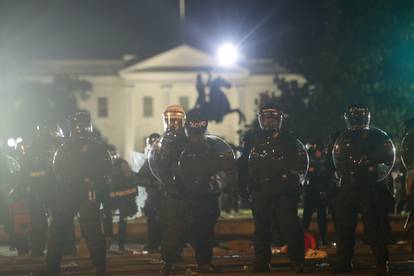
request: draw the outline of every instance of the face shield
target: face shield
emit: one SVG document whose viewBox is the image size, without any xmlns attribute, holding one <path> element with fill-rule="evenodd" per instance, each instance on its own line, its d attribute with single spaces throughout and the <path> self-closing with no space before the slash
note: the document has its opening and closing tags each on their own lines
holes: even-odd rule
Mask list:
<svg viewBox="0 0 414 276">
<path fill-rule="evenodd" d="M 178 106 L 171 106 L 167 108 L 167 109 L 163 114 L 164 131 L 179 132 L 184 129 L 185 119 L 186 116 L 184 111 L 182 107 Z"/>
<path fill-rule="evenodd" d="M 108 150 L 107 148 L 109 155 L 110 155 L 113 162 L 117 161 L 120 157 L 120 155 L 118 151 L 114 145 L 108 145 Z"/>
<path fill-rule="evenodd" d="M 283 112 L 277 109 L 273 108 L 268 108 L 270 109 L 263 109 L 259 112 L 258 117 L 259 124 L 262 130 L 269 130 L 280 131 L 282 125 L 283 117 Z"/>
<path fill-rule="evenodd" d="M 69 120 L 69 126 L 71 135 L 85 135 L 85 134 L 89 135 L 93 133 L 93 129 L 89 112 L 83 111 L 79 111 L 74 114 Z"/>
<path fill-rule="evenodd" d="M 46 137 L 48 136 L 56 138 L 60 138 L 64 137 L 64 135 L 62 129 L 57 125 L 53 126 L 45 125 L 38 125 L 36 128 L 36 134 L 40 137 Z"/>
<path fill-rule="evenodd" d="M 160 138 L 160 135 L 157 133 L 153 133 L 147 137 L 146 142 L 146 147 L 148 147 L 152 146 L 155 142 L 156 141 Z"/>
<path fill-rule="evenodd" d="M 364 129 L 369 128 L 370 120 L 370 113 L 367 107 L 350 107 L 346 113 L 345 111 L 344 117 L 348 129 Z"/>
</svg>

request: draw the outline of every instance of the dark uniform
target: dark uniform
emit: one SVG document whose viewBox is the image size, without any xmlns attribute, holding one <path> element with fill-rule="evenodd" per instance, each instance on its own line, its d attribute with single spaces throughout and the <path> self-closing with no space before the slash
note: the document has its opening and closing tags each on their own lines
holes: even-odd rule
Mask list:
<svg viewBox="0 0 414 276">
<path fill-rule="evenodd" d="M 105 237 L 101 227 L 101 222 L 100 206 L 102 201 L 109 198 L 108 179 L 112 172 L 112 161 L 105 145 L 93 138 L 90 114 L 84 111 L 77 111 L 70 119 L 69 123 L 71 132 L 70 136 L 57 151 L 54 158 L 54 170 L 60 182 L 52 192 L 53 196 L 53 202 L 51 206 L 52 221 L 50 226 L 48 246 L 46 259 L 47 271 L 42 275 L 57 275 L 60 270 L 60 264 L 63 251 L 65 238 L 75 215 L 79 212 L 80 216 L 79 220 L 83 237 L 86 239 L 92 262 L 96 269 L 96 275 L 105 275 L 106 265 L 106 258 Z"/>
<path fill-rule="evenodd" d="M 161 204 L 163 195 L 159 181 L 152 175 L 149 165 L 148 160 L 148 153 L 152 146 L 161 136 L 157 133 L 153 133 L 146 139 L 146 153 L 147 151 L 146 159 L 143 165 L 140 169 L 137 175 L 138 181 L 139 186 L 145 187 L 146 192 L 147 196 L 143 210 L 146 217 L 147 223 L 147 234 L 148 240 L 143 249 L 149 251 L 158 251 L 158 249 L 161 244 L 162 237 L 161 232 L 162 234 Z"/>
<path fill-rule="evenodd" d="M 6 157 L 3 153 L 1 147 L 0 148 L 0 223 L 1 225 L 5 225 L 7 224 L 8 216 L 8 207 L 6 203 L 6 196 L 8 192 L 8 188 L 10 184 L 10 176 L 11 174 L 9 170 L 7 162 Z"/>
<path fill-rule="evenodd" d="M 10 196 L 10 192 L 19 182 L 17 181 L 20 175 L 21 169 L 20 163 L 14 158 L 1 152 L 1 147 L 0 149 L 0 224 L 2 224 L 9 237 L 9 244 L 10 248 L 17 249 L 18 255 L 27 254 L 29 251 L 29 243 L 27 233 L 29 232 L 25 229 L 24 233 L 17 233 L 16 228 L 16 222 L 12 212 L 13 204 L 15 202 L 15 198 Z M 29 227 L 30 223 L 30 219 L 24 222 L 21 226 L 23 228 Z M 28 211 L 26 211 L 27 219 L 29 216 Z"/>
<path fill-rule="evenodd" d="M 149 163 L 151 171 L 161 184 L 164 195 L 162 206 L 162 219 L 163 227 L 161 251 L 161 257 L 164 263 L 161 273 L 168 274 L 175 270 L 175 264 L 181 260 L 181 253 L 185 240 L 185 235 L 181 234 L 186 232 L 186 221 L 188 213 L 187 204 L 181 196 L 180 191 L 181 181 L 176 175 L 178 160 L 187 140 L 184 131 L 185 113 L 181 106 L 169 106 L 163 114 L 165 132 L 152 148 L 149 154 Z"/>
<path fill-rule="evenodd" d="M 43 256 L 46 245 L 48 227 L 47 214 L 47 208 L 51 203 L 51 197 L 49 187 L 57 186 L 57 182 L 52 170 L 52 162 L 54 154 L 63 141 L 63 131 L 56 125 L 50 125 L 46 124 L 37 126 L 36 136 L 28 150 L 27 155 L 22 161 L 22 180 L 28 195 L 28 206 L 30 211 L 31 221 L 31 252 L 32 256 Z"/>
<path fill-rule="evenodd" d="M 19 169 L 10 180 L 12 180 L 12 183 L 6 183 L 10 185 L 6 194 L 6 199 L 8 210 L 8 222 L 5 228 L 10 237 L 10 242 L 11 248 L 16 249 L 19 256 L 29 254 L 31 246 L 30 243 L 30 239 L 32 232 L 30 210 L 28 206 L 29 198 L 26 183 L 28 169 L 24 169 L 27 164 L 29 144 L 21 142 L 16 145 L 16 161 L 19 165 Z"/>
<path fill-rule="evenodd" d="M 289 248 L 288 254 L 294 270 L 300 273 L 303 269 L 304 255 L 304 235 L 298 214 L 298 204 L 300 193 L 300 185 L 304 180 L 308 166 L 308 156 L 305 148 L 301 142 L 295 138 L 279 131 L 282 123 L 283 113 L 275 106 L 270 104 L 262 107 L 259 113 L 259 122 L 262 130 L 246 137 L 242 155 L 239 160 L 239 176 L 242 194 L 251 198 L 251 204 L 255 225 L 254 242 L 255 253 L 254 272 L 270 272 L 271 250 L 271 243 L 272 237 L 271 233 L 273 216 L 277 217 L 276 221 L 279 225 L 281 235 L 286 241 Z"/>
<path fill-rule="evenodd" d="M 390 173 L 395 159 L 395 147 L 384 131 L 369 127 L 370 114 L 367 108 L 352 105 L 344 115 L 349 129 L 339 136 L 334 146 L 333 153 L 334 164 L 341 180 L 336 199 L 337 245 L 337 264 L 334 272 L 348 272 L 352 270 L 351 262 L 353 257 L 355 240 L 355 228 L 357 224 L 358 213 L 362 213 L 365 232 L 375 257 L 378 271 L 385 272 L 388 255 L 382 215 L 378 211 L 379 197 L 381 181 Z"/>
<path fill-rule="evenodd" d="M 394 240 L 392 236 L 392 228 L 390 219 L 389 214 L 393 212 L 395 203 L 394 195 L 393 191 L 394 187 L 394 181 L 390 173 L 389 175 L 379 182 L 377 186 L 376 192 L 377 200 L 379 204 L 377 206 L 379 215 L 381 219 L 381 225 L 383 226 L 384 236 L 387 244 L 393 244 Z"/>
<path fill-rule="evenodd" d="M 118 237 L 118 242 L 119 250 L 125 250 L 126 235 L 127 225 L 127 217 L 134 216 L 138 210 L 136 200 L 136 196 L 138 195 L 138 191 L 135 182 L 133 173 L 127 161 L 121 158 L 113 156 L 114 162 L 114 170 L 112 179 L 111 184 L 111 191 L 110 195 L 112 212 L 113 211 L 119 210 Z"/>
<path fill-rule="evenodd" d="M 230 146 L 223 140 L 217 137 L 204 134 L 207 128 L 208 122 L 202 119 L 194 109 L 188 116 L 185 127 L 188 141 L 181 154 L 178 167 L 177 176 L 182 180 L 181 195 L 188 204 L 189 216 L 189 231 L 191 244 L 195 251 L 195 258 L 198 266 L 197 268 L 199 272 L 211 272 L 216 269 L 212 266 L 213 248 L 215 241 L 215 225 L 219 216 L 220 212 L 218 204 L 218 198 L 222 189 L 232 181 L 231 177 L 235 176 L 235 156 Z"/>
<path fill-rule="evenodd" d="M 406 131 L 405 135 L 401 144 L 401 159 L 403 164 L 406 169 L 405 188 L 409 204 L 411 209 L 404 226 L 404 229 L 411 238 L 412 240 L 412 252 L 414 252 L 414 203 L 413 199 L 414 191 L 413 186 L 414 188 L 414 119 L 412 118 L 405 122 L 406 126 Z"/>
<path fill-rule="evenodd" d="M 308 143 L 307 146 L 310 162 L 307 177 L 304 188 L 304 206 L 302 223 L 305 230 L 309 230 L 310 222 L 312 215 L 316 210 L 317 213 L 317 220 L 320 238 L 322 244 L 326 245 L 327 217 L 327 180 L 325 176 L 326 172 L 325 165 L 325 158 L 320 143 Z"/>
<path fill-rule="evenodd" d="M 337 239 L 336 236 L 337 231 L 336 214 L 335 208 L 336 206 L 336 199 L 338 187 L 339 179 L 337 175 L 332 155 L 332 151 L 336 140 L 342 132 L 336 131 L 329 135 L 325 150 L 326 157 L 325 168 L 325 180 L 327 184 L 327 201 L 328 207 L 331 217 L 335 231 L 335 240 Z"/>
<path fill-rule="evenodd" d="M 3 153 L 1 147 L 0 148 L 0 224 L 5 225 L 7 225 L 8 215 L 8 207 L 6 203 L 6 198 L 9 188 L 8 188 L 10 184 L 10 176 L 11 174 L 9 170 L 7 162 L 6 157 Z"/>
</svg>

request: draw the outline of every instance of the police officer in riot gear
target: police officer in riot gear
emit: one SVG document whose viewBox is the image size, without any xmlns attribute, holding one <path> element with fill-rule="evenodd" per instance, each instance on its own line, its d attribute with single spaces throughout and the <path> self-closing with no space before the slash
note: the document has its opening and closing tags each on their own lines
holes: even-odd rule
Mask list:
<svg viewBox="0 0 414 276">
<path fill-rule="evenodd" d="M 149 251 L 157 251 L 161 243 L 161 229 L 162 231 L 161 222 L 161 209 L 162 193 L 160 185 L 158 181 L 152 174 L 149 167 L 148 160 L 148 155 L 150 150 L 152 146 L 161 136 L 157 133 L 152 133 L 147 137 L 146 142 L 146 149 L 145 147 L 146 158 L 145 162 L 143 166 L 138 173 L 139 178 L 138 185 L 145 187 L 146 192 L 147 196 L 143 210 L 147 220 L 147 232 L 148 240 L 144 247 L 144 250 Z"/>
<path fill-rule="evenodd" d="M 14 189 L 19 182 L 21 170 L 20 162 L 11 156 L 2 151 L 1 144 L 0 145 L 0 224 L 3 224 L 5 230 L 9 237 L 9 244 L 10 248 L 16 249 L 18 254 L 21 255 L 29 253 L 29 243 L 27 230 L 30 224 L 30 220 L 17 219 L 20 221 L 16 221 L 14 214 L 19 213 L 21 218 L 22 212 L 22 207 L 26 207 L 26 216 L 23 217 L 28 219 L 29 215 L 27 209 L 27 204 L 21 205 L 19 201 L 22 196 L 21 194 L 17 197 L 10 195 L 10 191 Z M 26 203 L 25 193 L 24 193 L 22 201 Z M 15 212 L 16 207 L 20 208 Z M 19 231 L 21 229 L 24 231 Z"/>
<path fill-rule="evenodd" d="M 6 156 L 3 154 L 1 144 L 0 145 L 0 224 L 7 225 L 8 215 L 8 208 L 6 202 L 6 197 L 8 190 L 7 186 L 11 184 L 9 182 L 10 177 L 10 173 L 7 165 Z"/>
<path fill-rule="evenodd" d="M 258 118 L 261 130 L 246 138 L 242 155 L 239 160 L 239 183 L 242 194 L 250 198 L 255 226 L 255 230 L 253 242 L 255 251 L 254 272 L 270 272 L 272 233 L 271 235 L 272 221 L 272 216 L 276 215 L 280 228 L 281 234 L 286 241 L 289 248 L 288 255 L 291 261 L 293 271 L 302 272 L 304 260 L 304 233 L 297 212 L 301 186 L 306 176 L 308 165 L 308 157 L 305 146 L 294 137 L 280 131 L 282 125 L 283 113 L 276 105 L 270 103 L 262 106 L 258 114 Z"/>
<path fill-rule="evenodd" d="M 89 112 L 79 111 L 69 118 L 70 137 L 62 144 L 55 154 L 53 164 L 55 173 L 58 178 L 59 182 L 53 191 L 53 203 L 51 207 L 51 213 L 52 219 L 50 227 L 46 264 L 46 271 L 41 275 L 59 275 L 61 258 L 63 253 L 64 241 L 69 228 L 68 224 L 72 223 L 73 218 L 79 211 L 82 235 L 86 240 L 91 257 L 91 261 L 96 269 L 96 275 L 105 275 L 106 265 L 106 257 L 105 238 L 101 226 L 101 218 L 100 211 L 101 199 L 109 197 L 108 179 L 112 173 L 112 161 L 105 145 L 94 139 L 92 126 Z"/>
<path fill-rule="evenodd" d="M 16 249 L 19 256 L 28 254 L 30 253 L 31 245 L 30 246 L 32 232 L 30 211 L 28 205 L 27 177 L 29 169 L 26 168 L 28 164 L 28 158 L 29 144 L 22 141 L 15 146 L 15 151 L 16 161 L 20 165 L 20 170 L 14 174 L 12 185 L 8 189 L 6 198 L 9 211 L 9 225 L 6 225 L 6 230 L 10 236 L 11 248 Z"/>
<path fill-rule="evenodd" d="M 406 128 L 405 135 L 401 144 L 401 159 L 404 166 L 407 171 L 405 179 L 405 189 L 410 209 L 409 216 L 408 216 L 404 225 L 404 230 L 411 237 L 412 241 L 411 248 L 414 253 L 414 225 L 413 227 L 414 219 L 414 203 L 413 199 L 414 193 L 414 134 L 414 118 L 411 118 L 405 122 Z"/>
<path fill-rule="evenodd" d="M 362 215 L 366 234 L 375 258 L 378 272 L 385 273 L 388 254 L 381 215 L 378 211 L 378 194 L 381 190 L 380 185 L 385 185 L 383 180 L 387 177 L 391 170 L 395 160 L 395 147 L 385 132 L 376 128 L 370 127 L 370 113 L 367 107 L 354 105 L 349 107 L 344 116 L 348 129 L 341 134 L 336 141 L 332 153 L 336 172 L 340 178 L 335 207 L 337 228 L 337 263 L 334 271 L 340 273 L 352 271 L 352 260 L 354 251 L 355 231 L 359 211 Z"/>
<path fill-rule="evenodd" d="M 23 180 L 28 196 L 28 204 L 30 212 L 32 229 L 31 238 L 32 256 L 43 256 L 46 245 L 46 241 L 48 225 L 46 213 L 50 203 L 51 197 L 49 187 L 56 186 L 56 179 L 52 170 L 52 162 L 54 154 L 63 141 L 63 131 L 57 124 L 49 123 L 39 124 L 36 128 L 36 135 L 31 145 L 28 150 L 27 156 L 22 163 Z"/>
<path fill-rule="evenodd" d="M 208 121 L 203 119 L 196 110 L 192 110 L 187 116 L 185 128 L 188 141 L 181 154 L 177 171 L 177 175 L 182 181 L 182 187 L 181 194 L 188 204 L 189 216 L 189 226 L 192 246 L 195 251 L 195 257 L 197 264 L 197 270 L 200 272 L 212 272 L 216 269 L 212 266 L 213 248 L 215 241 L 215 235 L 214 228 L 220 213 L 218 202 L 218 198 L 222 189 L 231 181 L 231 177 L 235 175 L 235 159 L 234 154 L 231 148 L 224 140 L 212 135 L 206 135 Z"/>
<path fill-rule="evenodd" d="M 327 199 L 328 181 L 326 175 L 326 160 L 323 149 L 322 140 L 316 139 L 311 141 L 306 145 L 310 160 L 308 173 L 306 183 L 305 181 L 303 200 L 304 204 L 302 222 L 304 229 L 308 231 L 312 215 L 316 210 L 317 214 L 317 220 L 320 240 L 323 245 L 327 244 L 326 238 L 327 224 Z"/>
<path fill-rule="evenodd" d="M 128 162 L 120 157 L 114 145 L 107 145 L 112 158 L 114 167 L 113 170 L 113 176 L 111 182 L 110 204 L 113 211 L 119 210 L 118 235 L 118 246 L 120 251 L 125 251 L 126 234 L 127 226 L 127 217 L 133 216 L 137 213 L 138 209 L 136 201 L 136 196 L 138 195 L 138 191 L 135 182 L 133 173 Z M 112 223 L 112 216 L 107 215 L 110 219 Z"/>
<path fill-rule="evenodd" d="M 182 233 L 185 233 L 186 225 L 187 206 L 180 193 L 181 180 L 176 175 L 178 160 L 187 140 L 184 131 L 184 126 L 186 115 L 181 106 L 174 105 L 168 107 L 163 114 L 164 129 L 165 131 L 159 140 L 153 146 L 149 154 L 149 165 L 153 174 L 160 182 L 164 194 L 162 210 L 163 214 L 163 226 L 161 253 L 164 264 L 161 271 L 162 274 L 169 274 L 179 269 L 176 264 L 181 261 L 181 255 L 182 247 L 184 242 Z"/>
</svg>

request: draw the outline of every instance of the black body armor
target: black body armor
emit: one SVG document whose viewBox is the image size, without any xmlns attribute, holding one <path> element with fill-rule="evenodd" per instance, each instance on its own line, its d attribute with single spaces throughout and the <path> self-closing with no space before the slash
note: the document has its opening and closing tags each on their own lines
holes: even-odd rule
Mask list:
<svg viewBox="0 0 414 276">
<path fill-rule="evenodd" d="M 339 177 L 346 182 L 352 181 L 352 179 L 363 177 L 373 178 L 373 180 L 381 181 L 385 179 L 390 173 L 395 161 L 395 148 L 393 143 L 385 132 L 377 128 L 371 127 L 372 128 L 354 129 L 347 130 L 338 137 L 335 143 L 332 151 L 334 164 Z"/>
<path fill-rule="evenodd" d="M 185 146 L 187 140 L 183 131 L 178 133 L 167 131 L 158 141 L 154 143 L 149 153 L 148 158 L 149 165 L 152 173 L 157 179 L 161 184 L 163 190 L 172 192 L 176 191 L 177 187 L 175 179 L 178 162 L 181 153 Z"/>
<path fill-rule="evenodd" d="M 178 170 L 177 172 L 183 183 L 185 191 L 189 192 L 194 195 L 219 194 L 224 187 L 231 181 L 231 177 L 235 175 L 235 157 L 232 149 L 224 140 L 212 135 L 204 135 L 203 138 L 194 142 L 188 142 L 180 156 L 178 163 Z"/>
<path fill-rule="evenodd" d="M 309 158 L 305 146 L 297 139 L 291 135 L 280 132 L 272 132 L 264 131 L 256 134 L 253 140 L 248 162 L 249 166 L 249 175 L 252 180 L 253 190 L 256 188 L 261 189 L 265 189 L 270 192 L 286 190 L 291 190 L 285 185 L 292 185 L 297 186 L 304 183 L 309 164 Z"/>
<path fill-rule="evenodd" d="M 58 178 L 64 183 L 82 183 L 86 182 L 93 183 L 94 188 L 99 188 L 95 185 L 100 185 L 110 177 L 112 173 L 112 161 L 109 153 L 108 153 L 106 145 L 91 138 L 79 137 L 70 137 L 62 145 L 55 154 L 53 162 L 54 171 Z"/>
</svg>

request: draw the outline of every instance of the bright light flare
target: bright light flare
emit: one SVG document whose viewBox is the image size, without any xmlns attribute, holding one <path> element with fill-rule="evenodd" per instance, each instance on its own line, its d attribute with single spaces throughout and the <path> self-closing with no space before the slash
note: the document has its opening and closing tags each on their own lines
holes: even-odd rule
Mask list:
<svg viewBox="0 0 414 276">
<path fill-rule="evenodd" d="M 226 43 L 221 46 L 218 51 L 218 60 L 221 66 L 230 66 L 235 64 L 239 58 L 239 54 L 238 49 L 235 45 L 228 43 Z"/>
<path fill-rule="evenodd" d="M 15 147 L 16 145 L 16 140 L 13 138 L 9 138 L 7 141 L 7 145 L 10 147 Z"/>
</svg>

